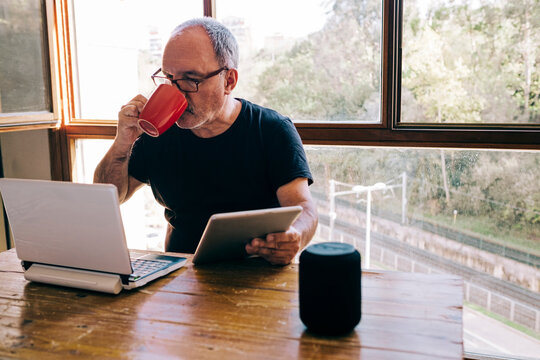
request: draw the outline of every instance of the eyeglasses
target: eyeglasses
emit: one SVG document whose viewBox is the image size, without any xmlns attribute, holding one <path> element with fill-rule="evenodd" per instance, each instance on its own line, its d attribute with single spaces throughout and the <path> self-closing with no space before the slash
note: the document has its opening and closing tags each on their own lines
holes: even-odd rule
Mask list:
<svg viewBox="0 0 540 360">
<path fill-rule="evenodd" d="M 156 71 L 151 77 L 155 85 L 166 84 L 174 84 L 180 91 L 187 92 L 197 92 L 199 89 L 199 84 L 205 80 L 215 76 L 219 74 L 225 70 L 230 70 L 226 66 L 208 74 L 200 79 L 180 78 L 182 79 L 172 79 L 172 75 L 166 75 L 161 72 L 161 68 Z M 163 75 L 158 75 L 160 73 Z"/>
</svg>

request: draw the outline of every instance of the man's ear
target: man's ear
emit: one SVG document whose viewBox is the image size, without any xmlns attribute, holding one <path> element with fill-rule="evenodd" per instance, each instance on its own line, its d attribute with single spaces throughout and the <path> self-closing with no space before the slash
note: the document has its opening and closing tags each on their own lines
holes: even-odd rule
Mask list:
<svg viewBox="0 0 540 360">
<path fill-rule="evenodd" d="M 229 95 L 236 86 L 238 79 L 238 72 L 235 68 L 227 70 L 227 71 L 225 75 L 225 95 Z"/>
</svg>

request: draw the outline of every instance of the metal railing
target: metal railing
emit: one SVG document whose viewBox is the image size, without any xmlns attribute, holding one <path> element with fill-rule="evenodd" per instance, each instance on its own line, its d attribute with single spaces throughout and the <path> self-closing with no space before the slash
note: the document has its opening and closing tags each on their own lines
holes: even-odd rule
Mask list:
<svg viewBox="0 0 540 360">
<path fill-rule="evenodd" d="M 371 232 L 371 254 L 372 260 L 392 269 L 402 271 L 430 273 L 434 272 L 439 273 L 443 272 L 459 275 L 464 279 L 465 288 L 464 294 L 465 300 L 480 306 L 511 321 L 529 328 L 540 333 L 540 312 L 538 308 L 540 301 L 540 295 L 536 293 L 509 282 L 497 278 L 454 262 L 445 258 L 402 242 L 385 235 Z M 350 224 L 344 221 L 335 220 L 334 241 L 346 242 L 358 248 L 363 248 L 365 241 L 364 228 L 357 225 Z M 330 233 L 328 216 L 320 215 L 318 237 L 325 239 Z"/>
</svg>

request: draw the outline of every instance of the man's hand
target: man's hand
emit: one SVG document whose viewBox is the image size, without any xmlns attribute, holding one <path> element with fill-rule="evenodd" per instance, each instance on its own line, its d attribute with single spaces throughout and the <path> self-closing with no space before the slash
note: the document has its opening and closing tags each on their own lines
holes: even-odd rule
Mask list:
<svg viewBox="0 0 540 360">
<path fill-rule="evenodd" d="M 147 99 L 142 95 L 137 95 L 127 104 L 122 107 L 118 114 L 119 121 L 118 122 L 116 141 L 120 144 L 131 146 L 133 143 L 142 132 L 138 124 L 139 115 L 147 101 Z"/>
<path fill-rule="evenodd" d="M 138 121 L 139 115 L 147 101 L 145 97 L 141 95 L 137 95 L 127 104 L 122 107 L 118 114 L 119 121 L 118 122 L 116 136 L 112 146 L 104 157 L 97 166 L 94 173 L 94 183 L 108 183 L 116 185 L 120 202 L 123 203 L 139 188 L 144 184 L 128 174 L 128 167 L 129 155 L 133 144 L 142 131 L 138 125 Z"/>
<path fill-rule="evenodd" d="M 290 263 L 300 248 L 301 244 L 301 233 L 292 226 L 286 232 L 267 234 L 266 239 L 256 238 L 246 245 L 246 252 L 251 255 L 259 255 L 274 265 L 286 265 Z"/>
</svg>

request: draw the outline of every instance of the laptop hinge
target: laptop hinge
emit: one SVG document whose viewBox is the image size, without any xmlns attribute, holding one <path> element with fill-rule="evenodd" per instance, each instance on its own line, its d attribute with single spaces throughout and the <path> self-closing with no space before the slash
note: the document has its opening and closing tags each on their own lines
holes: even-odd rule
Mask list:
<svg viewBox="0 0 540 360">
<path fill-rule="evenodd" d="M 131 275 L 127 275 L 119 274 L 122 284 L 127 285 L 129 285 L 130 282 L 129 279 Z"/>
<path fill-rule="evenodd" d="M 39 264 L 34 263 L 23 273 L 26 280 L 64 286 L 117 294 L 122 290 L 122 283 L 119 275 L 94 271 L 82 270 L 49 265 Z"/>
</svg>

